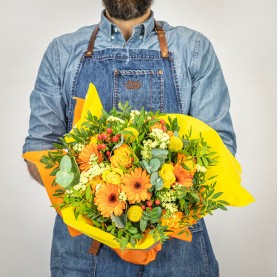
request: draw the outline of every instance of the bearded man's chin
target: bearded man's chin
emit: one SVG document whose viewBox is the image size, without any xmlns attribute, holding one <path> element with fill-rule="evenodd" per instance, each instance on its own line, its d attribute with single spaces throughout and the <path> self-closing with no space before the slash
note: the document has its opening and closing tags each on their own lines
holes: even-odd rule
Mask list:
<svg viewBox="0 0 278 277">
<path fill-rule="evenodd" d="M 116 19 L 125 20 L 129 20 L 138 18 L 144 15 L 150 8 L 153 3 L 153 0 L 103 0 L 103 4 L 105 8 L 110 16 Z"/>
</svg>

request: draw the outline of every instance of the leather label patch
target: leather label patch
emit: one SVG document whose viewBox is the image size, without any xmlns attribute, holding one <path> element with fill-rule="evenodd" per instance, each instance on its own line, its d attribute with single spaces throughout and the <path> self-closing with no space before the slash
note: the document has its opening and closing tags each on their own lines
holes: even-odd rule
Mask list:
<svg viewBox="0 0 278 277">
<path fill-rule="evenodd" d="M 139 81 L 130 80 L 126 81 L 124 85 L 125 85 L 125 87 L 129 90 L 136 90 L 140 88 L 141 88 L 142 84 L 142 82 L 140 81 Z"/>
</svg>

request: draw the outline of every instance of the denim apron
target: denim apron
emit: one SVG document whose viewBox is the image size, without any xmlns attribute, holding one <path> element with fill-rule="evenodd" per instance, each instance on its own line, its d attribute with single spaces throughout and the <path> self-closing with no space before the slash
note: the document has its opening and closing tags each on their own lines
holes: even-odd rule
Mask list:
<svg viewBox="0 0 278 277">
<path fill-rule="evenodd" d="M 82 57 L 74 79 L 71 99 L 75 97 L 85 98 L 89 83 L 92 82 L 96 87 L 105 110 L 109 111 L 113 106 L 117 107 L 118 103 L 129 101 L 133 108 L 139 110 L 143 107 L 149 111 L 159 110 L 164 113 L 183 113 L 182 108 L 179 88 L 177 84 L 177 77 L 172 55 L 168 49 L 163 29 L 155 22 L 155 29 L 160 47 L 160 51 L 143 49 L 115 48 L 110 48 L 94 51 L 94 45 L 99 27 L 96 27 L 91 37 L 88 49 Z M 119 258 L 115 252 L 105 245 L 101 245 L 97 256 L 87 253 L 92 243 L 92 239 L 84 235 L 72 238 L 69 234 L 66 226 L 58 214 L 54 226 L 51 256 L 51 277 L 77 277 L 94 276 L 99 277 L 166 276 L 181 277 L 179 276 L 192 277 L 209 276 L 218 277 L 218 263 L 214 255 L 203 218 L 190 228 L 193 236 L 192 242 L 186 242 L 176 239 L 172 239 L 163 244 L 162 250 L 158 252 L 156 260 L 145 266 L 128 263 Z M 75 102 L 71 100 L 68 117 L 68 131 L 72 129 L 73 114 Z"/>
</svg>

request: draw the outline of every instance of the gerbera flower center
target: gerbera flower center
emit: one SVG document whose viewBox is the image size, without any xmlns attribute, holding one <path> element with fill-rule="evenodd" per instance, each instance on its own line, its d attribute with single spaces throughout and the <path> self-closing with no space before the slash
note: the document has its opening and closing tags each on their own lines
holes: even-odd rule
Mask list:
<svg viewBox="0 0 278 277">
<path fill-rule="evenodd" d="M 136 181 L 134 184 L 134 188 L 137 189 L 141 189 L 142 185 L 139 181 Z"/>
<path fill-rule="evenodd" d="M 110 194 L 108 198 L 109 203 L 113 204 L 114 203 L 117 201 L 117 195 L 113 193 L 114 194 Z"/>
</svg>

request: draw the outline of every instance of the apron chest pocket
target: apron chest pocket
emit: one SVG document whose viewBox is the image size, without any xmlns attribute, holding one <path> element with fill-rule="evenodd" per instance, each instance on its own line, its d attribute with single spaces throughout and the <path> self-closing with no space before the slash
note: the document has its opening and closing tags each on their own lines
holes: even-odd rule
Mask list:
<svg viewBox="0 0 278 277">
<path fill-rule="evenodd" d="M 114 79 L 113 102 L 113 106 L 118 107 L 119 102 L 125 103 L 127 101 L 132 105 L 134 109 L 140 110 L 143 106 L 147 111 L 154 111 L 158 110 L 163 111 L 164 93 L 164 77 L 163 70 L 126 70 L 114 69 Z"/>
</svg>

